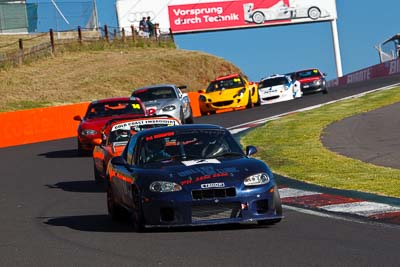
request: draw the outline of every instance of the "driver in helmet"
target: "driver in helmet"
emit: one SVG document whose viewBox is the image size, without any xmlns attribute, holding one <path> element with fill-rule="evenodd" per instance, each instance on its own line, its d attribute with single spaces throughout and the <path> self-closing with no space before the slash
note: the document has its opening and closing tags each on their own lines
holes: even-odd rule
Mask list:
<svg viewBox="0 0 400 267">
<path fill-rule="evenodd" d="M 127 141 L 129 140 L 130 132 L 129 130 L 124 129 L 120 129 L 116 131 L 116 141 L 118 142 Z"/>
<path fill-rule="evenodd" d="M 165 140 L 162 138 L 159 139 L 156 139 L 149 141 L 146 142 L 144 146 L 146 157 L 146 162 L 157 162 L 165 160 L 169 160 L 172 156 L 165 152 Z"/>
</svg>

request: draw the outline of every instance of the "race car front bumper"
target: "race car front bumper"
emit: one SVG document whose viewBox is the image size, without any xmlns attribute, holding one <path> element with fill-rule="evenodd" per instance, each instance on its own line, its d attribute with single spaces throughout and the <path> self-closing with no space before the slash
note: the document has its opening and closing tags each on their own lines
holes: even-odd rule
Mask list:
<svg viewBox="0 0 400 267">
<path fill-rule="evenodd" d="M 317 92 L 321 91 L 325 89 L 324 83 L 321 82 L 321 83 L 317 85 L 313 82 L 309 82 L 311 83 L 302 83 L 301 86 L 301 91 L 304 93 Z"/>
<path fill-rule="evenodd" d="M 278 102 L 285 101 L 293 99 L 293 98 L 291 95 L 289 90 L 283 91 L 274 90 L 272 91 L 264 91 L 260 90 L 259 93 L 261 104 L 269 104 Z"/>
<path fill-rule="evenodd" d="M 93 151 L 94 147 L 93 140 L 96 138 L 100 138 L 100 135 L 93 135 L 87 136 L 79 135 L 78 138 L 78 145 L 79 149 L 83 150 L 88 152 Z"/>
<path fill-rule="evenodd" d="M 253 189 L 244 191 L 235 192 L 235 188 L 232 187 L 210 191 L 196 192 L 192 191 L 190 196 L 189 194 L 172 197 L 173 195 L 163 197 L 162 199 L 153 199 L 144 197 L 142 200 L 142 207 L 145 219 L 145 227 L 162 227 L 183 226 L 206 225 L 235 223 L 239 223 L 282 218 L 282 216 L 276 213 L 274 201 L 274 187 Z"/>
</svg>

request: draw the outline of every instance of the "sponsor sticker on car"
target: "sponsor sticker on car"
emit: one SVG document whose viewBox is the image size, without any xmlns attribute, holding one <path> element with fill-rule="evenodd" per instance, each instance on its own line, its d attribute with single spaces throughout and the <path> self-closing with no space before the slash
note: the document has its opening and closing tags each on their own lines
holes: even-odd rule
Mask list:
<svg viewBox="0 0 400 267">
<path fill-rule="evenodd" d="M 222 163 L 217 159 L 197 159 L 199 160 L 194 160 L 182 161 L 182 165 L 183 164 L 186 166 L 191 166 L 201 164 L 206 164 L 211 163 L 218 164 Z"/>
<path fill-rule="evenodd" d="M 150 106 L 152 107 L 147 107 L 146 109 L 148 113 L 148 115 L 152 115 L 156 114 L 157 110 L 157 107 L 155 106 Z"/>
<path fill-rule="evenodd" d="M 203 189 L 212 188 L 220 188 L 225 187 L 225 183 L 223 182 L 219 182 L 217 183 L 213 183 L 201 184 L 201 188 Z"/>
</svg>

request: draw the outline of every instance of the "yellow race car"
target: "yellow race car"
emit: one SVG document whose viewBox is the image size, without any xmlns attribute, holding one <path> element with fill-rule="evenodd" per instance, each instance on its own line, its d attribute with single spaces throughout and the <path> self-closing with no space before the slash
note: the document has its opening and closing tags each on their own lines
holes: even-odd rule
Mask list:
<svg viewBox="0 0 400 267">
<path fill-rule="evenodd" d="M 230 109 L 234 109 L 244 107 L 248 109 L 260 104 L 260 100 L 256 83 L 250 82 L 240 74 L 233 74 L 231 75 L 219 77 L 212 81 L 210 83 L 206 90 L 198 90 L 200 111 L 202 115 L 215 114 L 217 110 Z"/>
</svg>

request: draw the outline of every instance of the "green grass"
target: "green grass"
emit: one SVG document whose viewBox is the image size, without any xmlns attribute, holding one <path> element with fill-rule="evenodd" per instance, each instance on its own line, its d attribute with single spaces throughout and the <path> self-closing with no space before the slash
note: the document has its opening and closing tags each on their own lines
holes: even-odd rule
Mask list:
<svg viewBox="0 0 400 267">
<path fill-rule="evenodd" d="M 44 101 L 37 101 L 37 102 L 26 100 L 21 100 L 23 101 L 19 101 L 11 102 L 10 105 L 15 110 L 19 110 L 30 109 L 34 108 L 47 107 L 52 106 L 52 103 Z M 4 111 L 0 109 L 0 113 Z"/>
<path fill-rule="evenodd" d="M 309 183 L 333 188 L 353 190 L 387 196 L 400 197 L 400 170 L 369 164 L 337 154 L 325 148 L 320 140 L 325 128 L 330 124 L 348 117 L 395 103 L 400 101 L 400 87 L 393 89 L 369 94 L 360 98 L 347 100 L 327 105 L 317 109 L 287 116 L 281 119 L 269 122 L 265 125 L 252 131 L 241 139 L 242 145 L 256 145 L 259 151 L 257 156 L 268 164 L 274 172 L 280 175 Z"/>
</svg>

